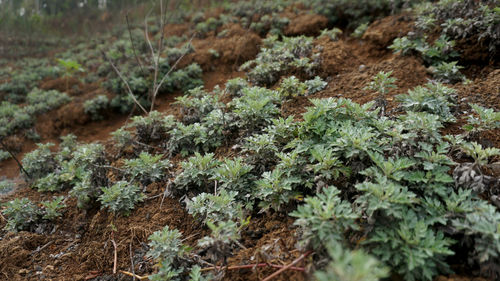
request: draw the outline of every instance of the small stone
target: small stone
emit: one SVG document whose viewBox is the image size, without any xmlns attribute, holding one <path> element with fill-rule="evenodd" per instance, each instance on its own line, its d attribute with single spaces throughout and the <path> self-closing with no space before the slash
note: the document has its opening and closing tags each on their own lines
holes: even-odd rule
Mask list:
<svg viewBox="0 0 500 281">
<path fill-rule="evenodd" d="M 365 70 L 366 68 L 367 67 L 363 64 L 359 66 L 359 71 L 361 72 Z"/>
<path fill-rule="evenodd" d="M 29 273 L 30 272 L 26 269 L 22 269 L 18 271 L 18 274 L 23 275 L 25 275 Z"/>
</svg>

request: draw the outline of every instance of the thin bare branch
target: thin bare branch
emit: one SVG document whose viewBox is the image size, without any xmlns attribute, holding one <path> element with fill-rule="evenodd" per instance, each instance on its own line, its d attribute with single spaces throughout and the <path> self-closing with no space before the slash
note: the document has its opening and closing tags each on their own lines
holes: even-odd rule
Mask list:
<svg viewBox="0 0 500 281">
<path fill-rule="evenodd" d="M 205 271 L 220 270 L 224 269 L 227 270 L 250 269 L 252 269 L 258 267 L 269 267 L 282 269 L 283 268 L 287 266 L 265 263 L 260 263 L 258 264 L 249 264 L 245 265 L 229 266 L 215 266 L 204 268 L 199 271 L 203 272 Z M 294 267 L 292 266 L 287 268 L 288 270 L 301 271 L 305 271 L 305 269 L 301 267 Z"/>
<path fill-rule="evenodd" d="M 106 55 L 104 52 L 105 51 L 101 51 L 103 56 L 111 65 L 114 70 L 126 86 L 128 92 L 131 97 L 137 106 L 146 114 L 148 114 L 148 113 L 145 108 L 141 105 L 134 95 L 128 83 L 122 74 L 114 64 Z"/>
<path fill-rule="evenodd" d="M 155 86 L 152 98 L 151 108 L 150 110 L 152 111 L 154 107 L 154 103 L 157 95 L 162 85 L 165 81 L 165 80 L 176 67 L 177 65 L 187 53 L 187 49 L 176 61 L 172 67 L 169 70 L 162 78 L 158 84 L 156 85 Z M 192 41 L 195 35 L 194 33 L 187 44 L 191 44 Z"/>
<path fill-rule="evenodd" d="M 142 61 L 140 59 L 137 54 L 136 48 L 132 37 L 130 24 L 129 23 L 128 12 L 126 15 L 126 21 L 128 30 L 131 43 L 134 54 L 134 55 L 141 70 L 141 72 L 144 76 L 146 74 L 144 70 Z"/>
<path fill-rule="evenodd" d="M 21 170 L 24 172 L 28 179 L 31 179 L 31 175 L 26 171 L 21 163 L 13 153 L 4 145 L 3 140 L 0 139 L 0 144 L 4 150 L 6 150 L 16 162 Z"/>
<path fill-rule="evenodd" d="M 283 272 L 290 269 L 296 264 L 302 260 L 306 257 L 313 253 L 313 251 L 308 251 L 300 256 L 295 260 L 291 263 L 283 267 L 267 277 L 262 280 L 263 281 L 269 281 Z"/>
</svg>

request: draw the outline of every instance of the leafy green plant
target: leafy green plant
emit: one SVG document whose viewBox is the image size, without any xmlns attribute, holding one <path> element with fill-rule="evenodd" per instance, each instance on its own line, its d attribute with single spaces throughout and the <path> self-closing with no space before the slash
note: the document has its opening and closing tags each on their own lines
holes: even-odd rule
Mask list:
<svg viewBox="0 0 500 281">
<path fill-rule="evenodd" d="M 22 160 L 23 167 L 27 172 L 29 174 L 30 180 L 34 181 L 43 177 L 54 171 L 56 167 L 56 163 L 55 158 L 50 149 L 54 144 L 52 143 L 48 143 L 44 144 L 37 144 L 38 148 L 26 154 Z"/>
<path fill-rule="evenodd" d="M 213 172 L 213 179 L 215 179 L 221 188 L 226 189 L 232 191 L 237 191 L 243 194 L 252 186 L 251 182 L 253 177 L 251 173 L 254 167 L 245 163 L 243 158 L 238 157 L 233 159 L 226 159 L 215 168 Z"/>
<path fill-rule="evenodd" d="M 283 37 L 283 41 L 278 41 L 277 36 L 271 36 L 264 40 L 264 45 L 256 59 L 244 63 L 241 67 L 242 70 L 249 70 L 247 76 L 251 82 L 260 85 L 271 85 L 277 81 L 282 73 L 292 68 L 296 68 L 304 72 L 309 75 L 313 74 L 314 70 L 318 65 L 317 56 L 312 54 L 313 45 L 312 44 L 312 38 L 303 36 L 295 37 Z"/>
<path fill-rule="evenodd" d="M 468 118 L 468 124 L 462 127 L 468 132 L 471 133 L 478 133 L 483 131 L 495 129 L 500 127 L 500 112 L 494 110 L 490 108 L 486 108 L 476 104 L 469 104 L 472 109 L 476 114 L 476 116 L 470 114 Z"/>
<path fill-rule="evenodd" d="M 435 84 L 429 83 L 424 87 L 420 86 L 415 87 L 414 89 L 408 90 L 408 94 L 405 94 L 396 96 L 396 100 L 401 103 L 401 107 L 407 111 L 424 112 L 435 114 L 439 116 L 441 122 L 454 122 L 455 118 L 452 113 L 452 109 L 456 104 L 456 91 L 439 83 Z"/>
<path fill-rule="evenodd" d="M 68 59 L 68 60 L 61 59 L 57 59 L 57 63 L 62 67 L 64 68 L 64 72 L 65 72 L 64 76 L 66 77 L 66 92 L 68 92 L 69 87 L 68 82 L 69 76 L 71 76 L 78 71 L 78 72 L 82 72 L 84 71 L 81 65 L 76 61 Z"/>
<path fill-rule="evenodd" d="M 370 82 L 366 88 L 367 89 L 375 91 L 379 93 L 383 96 L 384 96 L 388 93 L 391 88 L 395 88 L 397 87 L 393 84 L 396 80 L 397 79 L 393 77 L 389 77 L 392 75 L 392 71 L 387 72 L 381 71 L 373 77 L 373 81 Z"/>
<path fill-rule="evenodd" d="M 43 213 L 42 218 L 45 219 L 49 220 L 53 220 L 62 215 L 63 214 L 59 212 L 61 208 L 65 208 L 66 206 L 63 201 L 65 200 L 64 196 L 57 196 L 59 197 L 55 197 L 52 201 L 42 201 L 41 204 L 43 207 Z"/>
<path fill-rule="evenodd" d="M 352 36 L 356 38 L 361 38 L 365 32 L 368 28 L 369 24 L 368 22 L 364 23 L 363 23 L 359 25 L 358 25 L 351 35 Z"/>
<path fill-rule="evenodd" d="M 178 267 L 178 266 L 184 255 L 190 250 L 186 245 L 182 244 L 181 233 L 175 229 L 171 230 L 167 225 L 161 230 L 155 232 L 147 238 L 150 240 L 149 246 L 150 248 L 147 255 L 155 260 L 159 265 L 159 271 L 150 276 L 150 280 L 177 280 L 176 278 L 186 269 L 182 266 Z"/>
<path fill-rule="evenodd" d="M 386 99 L 386 95 L 388 94 L 390 88 L 397 88 L 395 84 L 393 84 L 396 80 L 396 78 L 390 76 L 392 75 L 392 71 L 387 72 L 381 71 L 373 77 L 373 81 L 371 81 L 365 89 L 373 90 L 379 93 L 377 100 L 378 106 L 382 108 L 381 113 L 383 116 L 385 113 L 385 108 L 387 103 Z"/>
<path fill-rule="evenodd" d="M 99 95 L 94 98 L 86 101 L 84 103 L 84 111 L 85 113 L 90 115 L 92 120 L 96 121 L 97 120 L 101 120 L 103 119 L 102 112 L 107 109 L 109 104 L 109 100 L 107 96 L 105 95 Z"/>
<path fill-rule="evenodd" d="M 166 137 L 167 132 L 172 128 L 175 123 L 175 119 L 172 115 L 165 116 L 157 111 L 152 111 L 146 116 L 137 116 L 133 117 L 129 127 L 135 127 L 136 137 L 139 142 L 145 143 L 149 143 L 153 141 L 157 141 L 162 139 Z"/>
<path fill-rule="evenodd" d="M 220 98 L 218 94 L 216 93 L 212 95 L 205 92 L 200 86 L 189 91 L 187 95 L 176 98 L 176 104 L 181 106 L 181 113 L 183 117 L 183 122 L 187 124 L 191 124 L 195 122 L 200 122 L 202 118 L 215 109 L 223 108 L 223 104 L 219 100 Z"/>
<path fill-rule="evenodd" d="M 3 194 L 9 192 L 15 188 L 15 185 L 13 181 L 7 179 L 3 179 L 1 180 L 0 181 L 0 194 Z"/>
<path fill-rule="evenodd" d="M 372 253 L 376 256 L 383 262 L 388 264 L 397 272 L 403 276 L 407 280 L 430 280 L 439 272 L 450 272 L 449 267 L 445 262 L 446 256 L 452 255 L 453 251 L 449 250 L 454 240 L 445 237 L 443 232 L 429 229 L 430 225 L 423 220 L 419 219 L 414 212 L 409 210 L 397 227 L 383 230 L 381 229 L 375 230 L 374 234 L 365 242 L 369 245 L 373 245 Z"/>
<path fill-rule="evenodd" d="M 1 149 L 0 150 L 0 162 L 11 158 L 11 154 L 8 152 Z"/>
<path fill-rule="evenodd" d="M 194 197 L 190 200 L 186 199 L 186 208 L 189 214 L 193 215 L 194 218 L 206 223 L 209 221 L 216 223 L 229 220 L 240 221 L 244 218 L 244 212 L 242 204 L 237 201 L 238 192 L 234 191 L 227 191 L 226 189 L 222 189 L 216 194 L 202 193 Z"/>
<path fill-rule="evenodd" d="M 110 187 L 102 187 L 102 193 L 98 199 L 101 203 L 101 208 L 107 208 L 114 214 L 119 213 L 126 216 L 130 215 L 131 210 L 133 210 L 136 204 L 143 201 L 145 197 L 140 191 L 139 187 L 126 181 L 118 181 Z"/>
<path fill-rule="evenodd" d="M 279 97 L 278 92 L 258 87 L 252 87 L 242 89 L 243 95 L 239 98 L 235 98 L 231 103 L 232 112 L 236 115 L 235 125 L 241 130 L 249 132 L 253 132 L 269 124 L 270 120 L 278 114 L 279 110 L 275 103 L 279 101 Z"/>
<path fill-rule="evenodd" d="M 465 76 L 459 71 L 464 67 L 457 65 L 458 61 L 453 61 L 448 63 L 446 62 L 442 62 L 434 66 L 431 70 L 435 78 L 436 78 L 440 81 L 447 83 L 454 83 L 465 80 Z"/>
<path fill-rule="evenodd" d="M 300 80 L 294 76 L 290 76 L 290 77 L 283 79 L 278 90 L 279 93 L 281 97 L 286 98 L 301 96 L 305 95 L 307 90 L 307 85 L 304 83 L 300 82 Z"/>
<path fill-rule="evenodd" d="M 342 30 L 341 30 L 338 28 L 334 28 L 330 29 L 326 29 L 322 30 L 320 35 L 319 37 L 327 36 L 331 41 L 335 41 L 338 40 L 338 36 L 342 34 Z"/>
<path fill-rule="evenodd" d="M 302 234 L 301 239 L 301 243 L 304 247 L 310 245 L 314 248 L 323 248 L 332 243 L 342 242 L 344 238 L 342 234 L 347 230 L 358 230 L 359 226 L 354 222 L 360 217 L 359 213 L 352 209 L 351 204 L 345 201 L 340 198 L 340 192 L 337 188 L 333 187 L 326 187 L 316 197 L 306 197 L 304 200 L 305 204 L 298 206 L 297 210 L 291 213 L 290 216 L 297 218 L 294 224 L 300 227 Z"/>
<path fill-rule="evenodd" d="M 38 114 L 46 112 L 56 108 L 70 101 L 71 99 L 67 94 L 59 92 L 55 90 L 46 91 L 35 88 L 27 94 L 27 97 L 26 97 L 28 105 L 26 108 L 26 111 L 31 114 Z"/>
<path fill-rule="evenodd" d="M 146 152 L 141 152 L 138 158 L 125 160 L 123 167 L 125 168 L 127 172 L 130 176 L 132 181 L 137 181 L 145 187 L 150 183 L 162 180 L 166 177 L 165 170 L 168 170 L 171 166 L 170 161 L 167 159 L 162 160 L 163 156 L 162 154 L 152 155 Z"/>
<path fill-rule="evenodd" d="M 246 88 L 250 85 L 248 83 L 245 79 L 238 77 L 228 80 L 225 85 L 225 91 L 234 97 L 237 97 L 242 95 L 242 89 Z"/>
<path fill-rule="evenodd" d="M 308 80 L 307 80 L 304 82 L 307 87 L 307 95 L 311 95 L 325 89 L 328 84 L 327 82 L 322 79 L 318 76 L 317 75 L 314 79 Z"/>
<path fill-rule="evenodd" d="M 244 221 L 243 224 L 230 220 L 226 221 L 222 221 L 217 223 L 212 223 L 211 221 L 207 221 L 207 225 L 211 231 L 210 236 L 206 236 L 198 240 L 198 246 L 203 249 L 207 251 L 208 256 L 212 262 L 216 263 L 221 260 L 225 263 L 228 257 L 230 256 L 232 247 L 241 237 L 240 230 L 248 224 L 248 221 Z"/>
<path fill-rule="evenodd" d="M 15 198 L 15 199 L 6 203 L 6 207 L 2 212 L 8 219 L 7 223 L 5 227 L 7 230 L 16 232 L 22 230 L 27 229 L 31 225 L 35 223 L 39 220 L 41 214 L 41 210 L 34 204 L 30 200 L 26 198 L 18 199 L 20 198 Z"/>
<path fill-rule="evenodd" d="M 460 231 L 464 231 L 465 235 L 464 243 L 470 247 L 471 254 L 473 258 L 469 258 L 469 262 L 476 263 L 480 265 L 483 274 L 492 278 L 497 278 L 500 274 L 499 270 L 493 265 L 498 264 L 500 256 L 500 213 L 491 205 L 478 201 L 473 208 L 474 210 L 463 217 L 453 220 L 453 227 Z"/>
<path fill-rule="evenodd" d="M 190 157 L 188 160 L 181 163 L 183 170 L 175 179 L 174 182 L 175 186 L 180 189 L 189 190 L 196 188 L 201 190 L 205 190 L 209 192 L 212 190 L 213 182 L 211 179 L 213 175 L 215 167 L 218 165 L 219 161 L 215 159 L 213 153 L 209 153 L 202 155 L 196 152 L 194 156 Z"/>
<path fill-rule="evenodd" d="M 327 248 L 331 261 L 324 270 L 315 272 L 314 275 L 318 281 L 376 281 L 389 276 L 389 269 L 385 267 L 376 259 L 370 255 L 366 254 L 363 250 L 356 250 L 352 251 L 344 248 L 340 243 L 329 243 Z"/>
<path fill-rule="evenodd" d="M 45 201 L 41 202 L 41 207 L 40 207 L 33 203 L 27 198 L 21 198 L 23 199 L 15 198 L 14 200 L 10 201 L 5 204 L 6 208 L 2 212 L 8 219 L 5 228 L 9 231 L 17 232 L 23 230 L 29 230 L 38 223 L 40 223 L 44 220 L 51 221 L 63 215 L 58 211 L 66 206 L 63 204 L 64 196 L 60 196 L 51 201 Z"/>
</svg>

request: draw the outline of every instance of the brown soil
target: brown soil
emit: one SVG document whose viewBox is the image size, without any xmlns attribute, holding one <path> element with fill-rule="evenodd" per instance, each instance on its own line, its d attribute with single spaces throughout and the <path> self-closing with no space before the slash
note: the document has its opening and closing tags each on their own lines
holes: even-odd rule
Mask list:
<svg viewBox="0 0 500 281">
<path fill-rule="evenodd" d="M 252 31 L 243 29 L 239 24 L 231 24 L 222 28 L 227 31 L 222 38 L 213 36 L 203 39 L 194 39 L 192 43 L 196 51 L 197 52 L 186 55 L 179 63 L 179 67 L 181 68 L 194 62 L 198 63 L 202 68 L 204 72 L 208 71 L 209 72 L 214 71 L 215 67 L 225 66 L 236 70 L 236 66 L 246 61 L 253 59 L 258 53 L 260 49 L 261 38 Z M 214 50 L 220 55 L 217 57 L 210 53 L 210 50 Z"/>
<path fill-rule="evenodd" d="M 177 200 L 166 197 L 162 205 L 162 196 L 166 183 L 150 185 L 147 189 L 147 196 L 153 199 L 141 203 L 129 217 L 115 217 L 104 210 L 93 209 L 86 212 L 79 210 L 74 199 L 68 199 L 65 215 L 55 223 L 55 230 L 50 224 L 45 234 L 24 232 L 7 234 L 0 230 L 3 238 L 0 242 L 0 280 L 133 280 L 120 274 L 112 275 L 114 250 L 112 239 L 117 243 L 117 270 L 131 271 L 133 261 L 135 274 L 147 275 L 153 272 L 152 264 L 145 256 L 145 245 L 149 235 L 167 225 L 182 232 L 187 239 L 184 243 L 194 246 L 195 241 L 209 232 L 184 211 L 184 206 Z M 398 87 L 388 94 L 389 110 L 395 107 L 393 96 L 419 85 L 425 84 L 430 77 L 419 58 L 394 56 L 387 47 L 395 37 L 406 34 L 411 24 L 406 15 L 395 15 L 377 21 L 370 26 L 362 39 L 342 38 L 338 41 L 322 38 L 316 40 L 315 44 L 321 47 L 321 65 L 318 74 L 328 80 L 328 88 L 308 97 L 296 97 L 285 102 L 282 114 L 286 116 L 294 114 L 298 119 L 310 104 L 309 98 L 344 97 L 362 103 L 374 100 L 378 94 L 363 89 L 378 71 L 392 71 Z M 210 91 L 217 85 L 223 85 L 228 79 L 243 76 L 237 69 L 241 63 L 254 58 L 259 50 L 261 39 L 258 35 L 235 24 L 220 28 L 229 30 L 224 36 L 217 37 L 213 35 L 203 39 L 195 38 L 193 42 L 196 52 L 183 58 L 179 67 L 195 62 L 201 65 L 206 89 Z M 105 141 L 109 138 L 109 134 L 127 122 L 127 117 L 109 113 L 104 121 L 92 122 L 83 112 L 82 105 L 85 100 L 98 94 L 108 94 L 102 90 L 70 79 L 73 102 L 39 117 L 35 127 L 44 142 L 49 141 L 58 142 L 58 136 L 73 132 L 81 142 Z M 243 247 L 228 259 L 228 265 L 252 264 L 262 262 L 285 265 L 296 259 L 301 253 L 295 249 L 296 241 L 292 219 L 274 214 L 252 216 L 249 226 L 243 231 L 241 243 Z M 467 110 L 466 102 L 475 102 L 489 107 L 500 108 L 500 70 L 492 68 L 488 71 L 469 69 L 475 81 L 469 85 L 456 85 L 460 103 L 459 108 Z M 327 25 L 325 19 L 317 15 L 302 14 L 293 19 L 285 32 L 290 35 L 316 34 Z M 277 270 L 269 268 L 252 269 L 228 271 L 224 280 L 259 280 Z M 21 183 L 17 191 L 0 199 L 1 203 L 22 196 L 38 202 L 59 194 L 38 193 Z M 170 105 L 181 92 L 159 95 L 155 108 L 164 113 L 180 117 L 178 108 Z M 9 145 L 18 150 L 20 158 L 35 147 L 33 142 L 19 136 L 8 139 Z M 12 178 L 18 177 L 18 168 L 13 160 L 0 162 L 0 174 Z M 182 35 L 190 31 L 190 26 L 186 24 L 170 24 L 164 30 L 167 35 Z M 275 280 L 307 280 L 311 278 L 306 272 L 288 271 Z M 66 91 L 66 79 L 45 80 L 41 88 Z M 496 147 L 500 147 L 500 130 L 484 134 Z M 455 280 L 483 280 L 457 276 L 438 277 L 438 281 Z M 231 155 L 235 152 L 228 146 L 217 149 L 217 155 Z M 296 265 L 301 267 L 311 263 L 309 259 Z M 211 55 L 209 49 L 217 50 L 219 57 Z M 171 162 L 181 161 L 181 156 L 176 156 Z M 0 216 L 0 228 L 6 224 Z M 68 195 L 65 190 L 61 195 Z"/>
<path fill-rule="evenodd" d="M 311 36 L 317 36 L 321 31 L 327 27 L 328 21 L 326 17 L 320 15 L 312 14 L 300 14 L 300 15 L 292 17 L 290 22 L 283 33 L 288 36 L 304 35 Z"/>
</svg>

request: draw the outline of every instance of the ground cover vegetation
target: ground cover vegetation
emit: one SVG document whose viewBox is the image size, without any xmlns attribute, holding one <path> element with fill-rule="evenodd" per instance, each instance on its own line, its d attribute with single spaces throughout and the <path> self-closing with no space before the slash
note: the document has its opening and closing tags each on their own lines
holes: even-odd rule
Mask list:
<svg viewBox="0 0 500 281">
<path fill-rule="evenodd" d="M 160 18 L 150 15 L 141 23 L 128 23 L 106 35 L 56 54 L 54 59 L 27 59 L 11 65 L 14 74 L 0 74 L 0 143 L 0 160 L 20 167 L 26 195 L 16 190 L 17 183 L 7 179 L 0 180 L 1 209 L 0 253 L 13 249 L 12 236 L 36 234 L 45 237 L 72 236 L 67 219 L 89 221 L 78 225 L 78 238 L 54 255 L 67 253 L 86 241 L 111 258 L 110 268 L 100 268 L 97 273 L 78 275 L 88 279 L 133 280 L 268 280 L 282 274 L 291 280 L 382 280 L 392 278 L 407 280 L 433 280 L 456 275 L 500 279 L 500 183 L 498 138 L 490 140 L 500 129 L 500 106 L 467 98 L 463 89 L 479 81 L 468 79 L 467 58 L 460 48 L 472 43 L 482 45 L 492 73 L 498 72 L 497 48 L 500 17 L 498 1 L 328 1 L 246 1 L 219 4 L 218 12 L 185 11 L 176 17 L 167 17 L 162 5 Z M 393 36 L 382 50 L 390 60 L 414 60 L 427 71 L 424 81 L 407 85 L 396 69 L 375 67 L 366 72 L 356 65 L 356 73 L 365 77 L 356 89 L 371 98 L 363 100 L 354 95 L 331 93 L 343 74 L 331 75 L 323 69 L 332 45 L 339 49 L 350 44 L 370 44 L 371 27 L 401 12 L 410 19 L 409 33 Z M 86 143 L 72 133 L 39 143 L 18 161 L 9 139 L 30 135 L 34 143 L 38 119 L 76 104 L 89 119 L 84 125 L 103 124 L 112 116 L 131 115 L 122 126 L 115 126 L 106 141 Z M 243 38 L 251 34 L 263 38 L 253 57 L 245 61 L 231 60 L 230 75 L 208 88 L 206 74 L 223 70 L 210 70 L 199 57 L 203 40 L 221 40 L 233 32 L 233 25 L 244 29 Z M 326 23 L 312 32 L 289 32 L 295 17 L 319 16 Z M 205 51 L 213 65 L 229 56 L 223 49 L 211 46 Z M 6 276 L 14 278 L 37 278 L 30 271 L 12 272 L 0 266 Z M 189 26 L 181 34 L 165 36 L 170 27 Z M 45 241 L 28 255 L 36 255 L 54 242 Z M 58 87 L 46 86 L 50 79 L 61 81 Z M 95 258 L 82 253 L 83 262 Z M 131 240 L 119 240 L 120 236 L 132 236 Z M 266 225 L 259 234 L 257 224 Z M 142 223 L 148 228 L 133 228 Z M 257 278 L 248 272 L 260 272 Z"/>
</svg>

